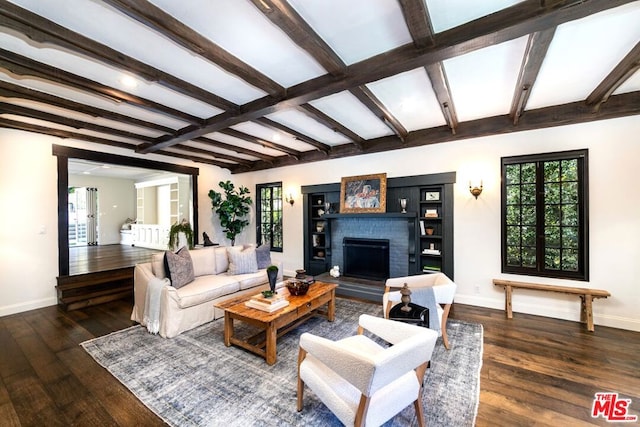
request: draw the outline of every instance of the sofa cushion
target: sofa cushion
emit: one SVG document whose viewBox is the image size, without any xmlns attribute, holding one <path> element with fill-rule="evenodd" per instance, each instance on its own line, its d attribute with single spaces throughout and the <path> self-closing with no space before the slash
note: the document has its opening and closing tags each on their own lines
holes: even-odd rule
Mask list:
<svg viewBox="0 0 640 427">
<path fill-rule="evenodd" d="M 265 244 L 259 246 L 255 249 L 257 265 L 257 269 L 264 269 L 268 267 L 268 266 L 272 264 L 270 254 L 270 246 Z"/>
<path fill-rule="evenodd" d="M 229 261 L 228 275 L 234 275 L 250 273 L 254 273 L 258 271 L 255 249 L 254 247 L 249 247 L 243 250 L 240 250 L 236 248 L 229 248 L 227 253 Z"/>
<path fill-rule="evenodd" d="M 168 251 L 165 252 L 165 269 L 173 287 L 177 289 L 193 281 L 195 277 L 192 260 L 187 247 L 183 247 L 175 253 Z"/>
<path fill-rule="evenodd" d="M 217 247 L 214 249 L 215 257 L 215 266 L 216 274 L 220 274 L 226 272 L 228 268 L 229 263 L 227 253 L 227 247 Z"/>
<path fill-rule="evenodd" d="M 181 288 L 177 289 L 176 293 L 178 306 L 182 308 L 186 308 L 211 301 L 222 296 L 232 294 L 240 290 L 239 284 L 236 277 L 225 275 L 209 275 L 197 277 L 192 282 Z"/>
<path fill-rule="evenodd" d="M 214 247 L 206 247 L 204 248 L 200 248 L 190 251 L 194 272 L 195 277 L 206 275 L 212 275 L 216 274 L 216 260 L 215 251 Z"/>
<path fill-rule="evenodd" d="M 268 283 L 268 279 L 267 277 L 266 270 L 262 269 L 254 273 L 245 274 L 241 274 L 234 276 L 239 283 L 240 290 L 248 289 L 257 286 Z"/>
<path fill-rule="evenodd" d="M 151 266 L 153 275 L 159 279 L 163 279 L 167 277 L 165 270 L 164 260 L 165 256 L 164 252 L 160 252 L 152 254 Z"/>
</svg>

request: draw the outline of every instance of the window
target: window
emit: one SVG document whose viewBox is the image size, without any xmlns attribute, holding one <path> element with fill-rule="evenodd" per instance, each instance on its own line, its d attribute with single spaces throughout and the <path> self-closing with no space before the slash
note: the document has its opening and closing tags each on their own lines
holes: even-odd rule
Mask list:
<svg viewBox="0 0 640 427">
<path fill-rule="evenodd" d="M 587 150 L 502 158 L 502 272 L 509 273 L 588 280 L 588 195 Z"/>
<path fill-rule="evenodd" d="M 283 205 L 282 188 L 282 182 L 277 183 L 261 184 L 256 185 L 257 203 L 257 244 L 270 244 L 271 250 L 277 252 L 282 252 L 283 248 L 282 223 L 282 209 Z"/>
</svg>

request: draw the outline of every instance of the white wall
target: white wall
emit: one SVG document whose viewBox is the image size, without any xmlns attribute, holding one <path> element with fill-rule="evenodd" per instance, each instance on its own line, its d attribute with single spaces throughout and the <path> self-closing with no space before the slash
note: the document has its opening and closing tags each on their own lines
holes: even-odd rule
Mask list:
<svg viewBox="0 0 640 427">
<path fill-rule="evenodd" d="M 127 218 L 136 219 L 136 194 L 134 184 L 134 180 L 86 175 L 69 175 L 69 186 L 78 187 L 93 187 L 98 188 L 98 220 L 99 230 L 98 245 L 118 244 L 120 241 L 120 230 Z"/>
<path fill-rule="evenodd" d="M 206 231 L 214 242 L 228 243 L 221 231 L 207 194 L 210 188 L 220 192 L 218 181 L 230 179 L 236 185 L 247 185 L 255 199 L 255 184 L 282 180 L 286 195 L 292 187 L 297 195 L 295 206 L 286 205 L 284 212 L 284 250 L 282 254 L 272 253 L 272 259 L 283 261 L 286 275 L 303 266 L 303 216 L 300 186 L 337 182 L 344 176 L 384 172 L 393 177 L 456 171 L 458 180 L 455 190 L 454 232 L 455 236 L 455 281 L 459 285 L 456 302 L 503 309 L 503 293 L 492 285 L 492 278 L 507 278 L 528 281 L 607 289 L 613 295 L 608 299 L 594 301 L 594 316 L 596 324 L 640 331 L 640 312 L 636 307 L 640 300 L 639 268 L 640 202 L 635 192 L 638 176 L 636 162 L 639 157 L 640 116 L 598 122 L 496 136 L 307 164 L 245 174 L 230 175 L 227 170 L 201 165 L 198 184 L 199 222 L 200 232 Z M 590 282 L 556 280 L 500 274 L 500 157 L 574 149 L 589 148 L 590 210 Z M 3 210 L 0 218 L 5 226 L 0 229 L 0 315 L 56 303 L 54 287 L 57 270 L 56 160 L 51 154 L 51 144 L 62 144 L 97 150 L 96 146 L 17 131 L 0 129 L 0 201 L 3 206 L 13 206 L 18 200 L 24 208 L 24 214 L 14 217 L 13 211 Z M 579 320 L 579 299 L 561 295 L 515 291 L 513 310 L 571 320 Z M 468 180 L 479 175 L 484 181 L 484 191 L 477 201 L 468 192 Z M 237 239 L 238 243 L 255 242 L 255 222 L 252 214 L 252 224 Z M 100 151 L 137 156 L 129 151 L 100 146 Z M 152 155 L 152 159 L 167 161 L 165 157 Z M 174 162 L 194 166 L 191 162 Z"/>
<path fill-rule="evenodd" d="M 234 176 L 234 182 L 246 185 L 254 192 L 256 183 L 282 181 L 286 195 L 289 188 L 296 188 L 297 198 L 294 207 L 284 206 L 284 252 L 275 256 L 282 259 L 286 274 L 303 267 L 303 216 L 300 186 L 337 182 L 344 176 L 386 172 L 388 177 L 396 177 L 454 171 L 457 175 L 454 215 L 455 255 L 455 280 L 458 285 L 456 301 L 467 304 L 504 309 L 504 293 L 492 284 L 492 278 L 499 278 L 582 287 L 602 288 L 611 292 L 612 298 L 594 301 L 594 317 L 597 324 L 640 331 L 640 312 L 636 307 L 640 300 L 640 273 L 639 269 L 640 203 L 635 191 L 639 177 L 637 162 L 640 157 L 640 146 L 636 136 L 640 134 L 640 116 L 496 136 L 314 163 Z M 500 190 L 500 157 L 569 150 L 589 148 L 590 220 L 590 282 L 559 280 L 501 274 Z M 571 320 L 579 320 L 579 298 L 556 294 L 515 291 L 513 301 L 514 311 L 523 312 Z M 484 191 L 476 201 L 468 190 L 469 180 L 479 178 L 484 180 Z M 252 233 L 255 227 L 249 227 L 248 233 Z"/>
</svg>

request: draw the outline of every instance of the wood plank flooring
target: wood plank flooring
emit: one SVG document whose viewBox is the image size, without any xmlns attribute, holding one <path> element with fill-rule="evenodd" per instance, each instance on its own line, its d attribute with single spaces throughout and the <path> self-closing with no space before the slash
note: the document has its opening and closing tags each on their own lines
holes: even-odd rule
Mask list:
<svg viewBox="0 0 640 427">
<path fill-rule="evenodd" d="M 113 244 L 115 245 L 81 246 L 69 248 L 69 275 L 75 275 L 99 272 L 134 266 L 138 263 L 142 263 L 151 261 L 152 254 L 161 251 L 145 248 L 127 245 Z"/>
<path fill-rule="evenodd" d="M 515 313 L 513 320 L 507 320 L 503 311 L 454 304 L 452 318 L 482 323 L 484 327 L 484 351 L 477 426 L 560 426 L 611 425 L 602 418 L 592 419 L 590 413 L 595 391 L 614 391 L 631 400 L 631 414 L 640 415 L 640 333 L 596 326 L 596 331 L 590 334 L 582 324 Z M 0 425 L 5 426 L 112 426 L 160 426 L 165 424 L 143 405 L 123 386 L 84 352 L 78 343 L 130 326 L 131 301 L 120 300 L 97 306 L 66 312 L 54 306 L 0 318 Z"/>
</svg>

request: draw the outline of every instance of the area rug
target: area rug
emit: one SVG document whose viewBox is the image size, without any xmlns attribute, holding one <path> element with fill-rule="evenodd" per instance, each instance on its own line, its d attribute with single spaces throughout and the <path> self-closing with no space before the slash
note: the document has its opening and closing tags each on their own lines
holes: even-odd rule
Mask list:
<svg viewBox="0 0 640 427">
<path fill-rule="evenodd" d="M 263 359 L 240 348 L 223 346 L 223 320 L 214 321 L 170 339 L 149 334 L 142 326 L 136 326 L 85 342 L 81 344 L 87 352 L 139 398 L 149 408 L 168 424 L 174 426 L 340 426 L 340 422 L 315 396 L 309 389 L 305 390 L 304 409 L 300 412 L 296 412 L 296 371 L 299 336 L 306 331 L 332 339 L 355 335 L 358 317 L 362 312 L 382 316 L 381 306 L 338 298 L 336 304 L 336 321 L 329 322 L 322 318 L 313 318 L 278 339 L 276 364 L 268 366 Z M 446 351 L 439 337 L 425 379 L 424 404 L 426 423 L 431 426 L 474 426 L 477 412 L 483 344 L 483 330 L 481 325 L 449 319 L 448 330 L 451 349 Z M 412 405 L 386 423 L 388 427 L 413 426 L 418 425 Z"/>
</svg>

